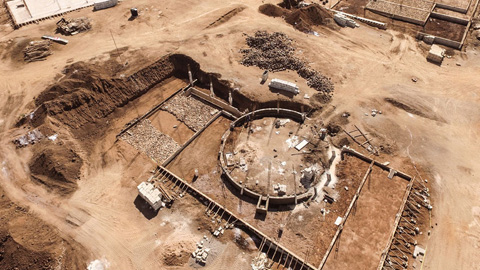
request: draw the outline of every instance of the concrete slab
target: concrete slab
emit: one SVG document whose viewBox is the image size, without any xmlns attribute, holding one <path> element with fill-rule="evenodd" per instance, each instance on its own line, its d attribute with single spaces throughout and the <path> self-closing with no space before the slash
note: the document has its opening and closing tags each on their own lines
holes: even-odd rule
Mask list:
<svg viewBox="0 0 480 270">
<path fill-rule="evenodd" d="M 17 26 L 21 26 L 23 24 L 52 16 L 61 14 L 78 9 L 94 5 L 95 0 L 14 0 L 12 1 L 8 1 L 6 2 L 8 9 L 14 20 L 14 22 Z"/>
</svg>

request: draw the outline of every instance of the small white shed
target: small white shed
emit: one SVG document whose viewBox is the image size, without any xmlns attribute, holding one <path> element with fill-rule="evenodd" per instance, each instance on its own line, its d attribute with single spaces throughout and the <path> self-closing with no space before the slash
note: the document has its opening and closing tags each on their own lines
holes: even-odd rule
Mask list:
<svg viewBox="0 0 480 270">
<path fill-rule="evenodd" d="M 439 46 L 434 44 L 435 45 L 432 45 L 430 50 L 427 56 L 427 60 L 428 60 L 435 63 L 440 64 L 442 63 L 445 53 L 445 49 L 444 49 Z"/>
</svg>

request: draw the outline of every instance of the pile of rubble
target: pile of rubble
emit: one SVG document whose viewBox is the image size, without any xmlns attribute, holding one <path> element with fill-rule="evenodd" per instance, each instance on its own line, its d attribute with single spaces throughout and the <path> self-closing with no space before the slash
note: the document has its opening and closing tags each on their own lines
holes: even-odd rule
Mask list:
<svg viewBox="0 0 480 270">
<path fill-rule="evenodd" d="M 251 265 L 251 269 L 254 270 L 266 270 L 271 268 L 268 265 L 268 259 L 266 254 L 262 252 L 261 254 L 253 259 Z"/>
<path fill-rule="evenodd" d="M 240 50 L 243 55 L 243 59 L 241 63 L 246 66 L 256 66 L 263 69 L 275 72 L 275 71 L 292 70 L 297 72 L 299 76 L 307 80 L 307 84 L 314 89 L 327 94 L 333 92 L 334 89 L 333 84 L 330 79 L 313 69 L 304 61 L 295 56 L 295 47 L 292 45 L 293 41 L 285 34 L 278 32 L 270 34 L 265 31 L 257 31 L 254 36 L 247 36 L 246 41 L 249 48 Z"/>
<path fill-rule="evenodd" d="M 162 133 L 155 128 L 151 123 L 149 119 L 145 119 L 129 130 L 123 134 L 120 138 L 130 144 L 138 150 L 143 152 L 156 161 L 161 163 L 163 162 L 180 148 L 180 146 L 174 139 L 167 135 Z"/>
<path fill-rule="evenodd" d="M 185 96 L 179 94 L 174 97 L 162 105 L 161 109 L 167 111 L 176 116 L 177 119 L 182 122 L 191 129 L 195 131 L 199 131 L 201 129 L 209 122 L 213 115 L 217 114 L 219 111 L 194 98 Z"/>
<path fill-rule="evenodd" d="M 39 141 L 45 137 L 38 129 L 33 129 L 35 130 L 30 131 L 24 135 L 17 138 L 13 140 L 13 143 L 18 147 L 16 148 L 20 148 L 28 146 L 30 144 L 34 144 Z"/>
<path fill-rule="evenodd" d="M 40 61 L 45 60 L 47 56 L 51 55 L 52 53 L 50 49 L 51 42 L 48 40 L 44 40 L 42 41 L 31 41 L 28 45 L 23 51 L 24 55 L 24 61 L 29 62 Z"/>
<path fill-rule="evenodd" d="M 210 251 L 210 249 L 205 247 L 204 242 L 202 239 L 198 244 L 197 242 L 197 247 L 195 251 L 193 253 L 192 251 L 192 256 L 195 260 L 197 264 L 198 263 L 204 265 L 205 265 Z M 203 237 L 205 238 L 203 239 L 208 240 L 206 236 Z"/>
<path fill-rule="evenodd" d="M 61 20 L 57 22 L 57 32 L 61 33 L 65 35 L 74 35 L 88 30 L 91 29 L 91 23 L 89 18 L 85 17 L 80 17 L 82 18 L 68 19 L 62 18 Z"/>
</svg>

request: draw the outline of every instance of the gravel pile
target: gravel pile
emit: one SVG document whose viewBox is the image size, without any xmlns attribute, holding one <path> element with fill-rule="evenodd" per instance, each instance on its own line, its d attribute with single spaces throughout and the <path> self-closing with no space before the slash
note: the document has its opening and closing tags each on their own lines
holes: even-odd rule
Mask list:
<svg viewBox="0 0 480 270">
<path fill-rule="evenodd" d="M 133 127 L 122 135 L 120 138 L 130 144 L 138 150 L 146 154 L 157 162 L 162 163 L 179 149 L 180 145 L 171 137 L 158 131 L 151 123 L 149 119 L 145 119 Z"/>
<path fill-rule="evenodd" d="M 177 119 L 196 132 L 203 128 L 210 120 L 212 116 L 219 112 L 218 110 L 213 108 L 194 98 L 185 96 L 179 94 L 174 97 L 162 105 L 161 109 L 167 111 L 176 116 Z"/>
<path fill-rule="evenodd" d="M 296 71 L 301 77 L 307 80 L 307 84 L 314 89 L 329 95 L 334 89 L 333 83 L 326 77 L 319 72 L 309 67 L 307 63 L 294 55 L 295 51 L 292 39 L 283 33 L 277 32 L 270 34 L 265 31 L 257 31 L 254 36 L 247 36 L 246 41 L 249 48 L 240 50 L 243 55 L 243 59 L 241 63 L 246 66 L 256 66 L 262 69 L 268 70 L 273 72 L 277 71 L 290 70 Z"/>
</svg>

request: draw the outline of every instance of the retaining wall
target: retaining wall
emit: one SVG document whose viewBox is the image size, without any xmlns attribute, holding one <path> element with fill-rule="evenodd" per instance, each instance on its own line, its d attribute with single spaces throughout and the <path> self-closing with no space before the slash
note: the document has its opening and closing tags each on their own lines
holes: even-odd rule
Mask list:
<svg viewBox="0 0 480 270">
<path fill-rule="evenodd" d="M 417 35 L 417 38 L 421 40 L 423 40 L 423 37 L 426 36 L 434 36 L 432 44 L 438 44 L 450 47 L 456 49 L 461 49 L 463 44 L 461 42 L 455 41 L 448 39 L 435 36 L 421 32 L 420 31 Z"/>
<path fill-rule="evenodd" d="M 469 5 L 465 8 L 456 7 L 448 5 L 441 3 L 436 3 L 435 6 L 439 8 L 440 8 L 457 12 L 465 14 L 467 13 L 469 6 Z"/>
<path fill-rule="evenodd" d="M 456 17 L 440 13 L 434 12 L 432 12 L 431 15 L 432 18 L 436 18 L 447 21 L 467 26 L 470 20 Z"/>
<path fill-rule="evenodd" d="M 188 89 L 186 93 L 187 95 L 192 94 L 205 101 L 228 112 L 237 117 L 241 116 L 242 114 L 238 109 L 226 103 L 199 90 L 192 87 L 192 88 Z"/>
</svg>

